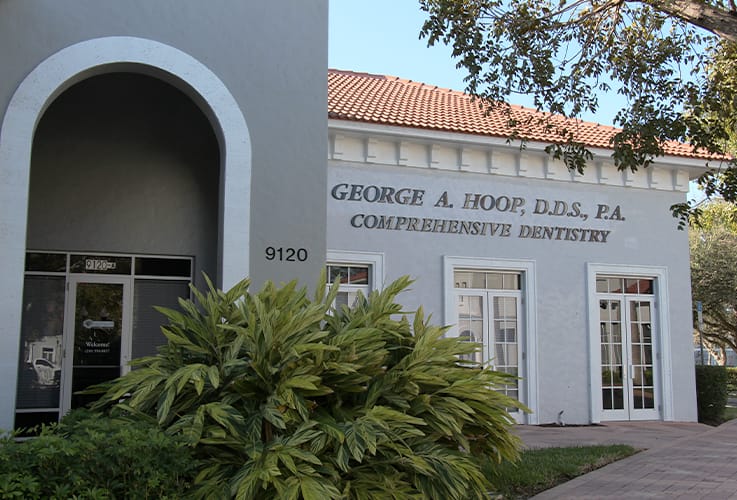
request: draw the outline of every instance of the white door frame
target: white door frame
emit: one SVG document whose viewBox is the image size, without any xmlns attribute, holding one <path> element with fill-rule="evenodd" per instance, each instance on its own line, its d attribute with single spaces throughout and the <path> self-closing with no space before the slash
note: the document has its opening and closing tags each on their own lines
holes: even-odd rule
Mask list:
<svg viewBox="0 0 737 500">
<path fill-rule="evenodd" d="M 601 295 L 596 292 L 596 275 L 631 277 L 647 277 L 654 279 L 654 289 L 653 338 L 654 345 L 653 360 L 658 376 L 655 381 L 655 390 L 657 394 L 656 409 L 659 405 L 659 420 L 674 421 L 673 398 L 673 388 L 671 358 L 668 285 L 668 275 L 666 267 L 601 264 L 587 263 L 587 273 L 589 336 L 589 376 L 590 398 L 590 419 L 593 424 L 607 419 L 602 408 L 601 359 L 599 320 L 599 299 Z"/>
<path fill-rule="evenodd" d="M 112 284 L 119 284 L 123 286 L 123 294 L 120 356 L 121 376 L 130 370 L 129 364 L 131 359 L 132 340 L 133 278 L 129 276 L 83 274 L 70 274 L 67 279 L 68 287 L 67 302 L 65 306 L 61 384 L 60 417 L 71 411 L 71 404 L 73 376 L 74 339 L 75 335 L 77 290 L 79 283 Z"/>
<path fill-rule="evenodd" d="M 661 401 L 660 364 L 655 354 L 659 352 L 658 345 L 658 328 L 655 303 L 655 298 L 651 295 L 629 295 L 613 293 L 599 293 L 597 296 L 600 301 L 607 301 L 618 304 L 620 309 L 619 319 L 621 340 L 619 353 L 622 370 L 622 377 L 623 407 L 618 409 L 607 409 L 601 408 L 601 420 L 612 421 L 659 420 L 661 417 L 660 413 Z M 653 370 L 653 408 L 636 409 L 634 402 L 634 390 L 633 341 L 631 306 L 632 302 L 646 302 L 650 304 L 651 315 L 650 319 L 651 331 L 651 341 L 650 345 Z"/>
<path fill-rule="evenodd" d="M 524 423 L 535 425 L 539 424 L 538 380 L 537 369 L 538 365 L 537 344 L 537 310 L 535 261 L 531 260 L 499 259 L 494 258 L 443 256 L 444 319 L 444 325 L 451 325 L 447 335 L 452 336 L 458 336 L 454 281 L 454 269 L 473 269 L 495 271 L 515 271 L 521 274 L 522 285 L 520 307 L 518 317 L 522 324 L 522 328 L 518 346 L 521 363 L 519 368 L 520 372 L 525 378 L 524 385 L 520 385 L 519 400 L 530 409 L 531 413 L 524 415 Z"/>
</svg>

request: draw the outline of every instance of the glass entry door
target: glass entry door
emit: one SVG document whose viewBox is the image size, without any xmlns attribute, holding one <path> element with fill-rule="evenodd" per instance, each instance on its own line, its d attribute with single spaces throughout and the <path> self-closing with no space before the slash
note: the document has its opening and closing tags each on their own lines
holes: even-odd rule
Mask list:
<svg viewBox="0 0 737 500">
<path fill-rule="evenodd" d="M 654 302 L 652 298 L 640 297 L 599 298 L 601 341 L 602 415 L 605 420 L 648 420 L 659 419 L 656 364 L 654 360 Z"/>
<path fill-rule="evenodd" d="M 521 281 L 519 273 L 475 270 L 456 270 L 454 274 L 458 336 L 467 341 L 481 344 L 482 348 L 468 358 L 481 363 L 488 363 L 493 369 L 519 377 L 523 377 L 522 350 L 520 346 L 522 341 L 521 304 Z M 517 379 L 498 389 L 514 399 L 519 400 L 522 389 L 523 379 Z M 523 422 L 524 414 L 517 409 L 508 409 L 518 422 Z"/>
<path fill-rule="evenodd" d="M 153 355 L 167 341 L 160 329 L 166 318 L 155 310 L 154 305 L 177 309 L 179 298 L 188 298 L 193 272 L 193 259 L 189 257 L 30 251 L 26 253 L 25 275 L 14 426 L 18 430 L 55 422 L 69 410 L 86 404 L 94 398 L 76 393 L 90 386 L 119 376 L 127 371 L 130 359 Z"/>
<path fill-rule="evenodd" d="M 70 276 L 69 285 L 69 297 L 66 314 L 66 331 L 72 334 L 65 336 L 62 388 L 62 415 L 71 409 L 83 406 L 97 399 L 97 395 L 82 395 L 77 393 L 87 387 L 117 378 L 126 370 L 130 355 L 131 327 L 130 323 L 131 291 L 131 279 L 126 277 L 90 276 Z"/>
</svg>

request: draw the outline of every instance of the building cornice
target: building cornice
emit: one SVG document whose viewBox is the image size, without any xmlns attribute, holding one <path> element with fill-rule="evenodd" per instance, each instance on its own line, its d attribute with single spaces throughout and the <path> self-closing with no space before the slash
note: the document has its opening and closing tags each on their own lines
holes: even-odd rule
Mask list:
<svg viewBox="0 0 737 500">
<path fill-rule="evenodd" d="M 568 170 L 562 161 L 553 159 L 545 150 L 548 144 L 534 141 L 521 142 L 500 137 L 438 131 L 391 125 L 383 125 L 354 121 L 330 119 L 328 123 L 329 135 L 329 160 L 337 162 L 361 163 L 413 168 L 422 168 L 541 179 L 569 182 L 683 192 L 689 190 L 689 180 L 695 179 L 707 169 L 704 160 L 672 156 L 659 157 L 647 168 L 634 173 L 617 169 L 611 158 L 611 149 L 591 148 L 594 158 L 587 167 L 583 175 Z"/>
</svg>

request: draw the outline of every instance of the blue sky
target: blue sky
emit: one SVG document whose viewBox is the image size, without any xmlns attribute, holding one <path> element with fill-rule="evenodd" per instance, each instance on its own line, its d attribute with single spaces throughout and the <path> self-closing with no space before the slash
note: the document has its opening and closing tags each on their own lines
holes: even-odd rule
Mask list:
<svg viewBox="0 0 737 500">
<path fill-rule="evenodd" d="M 329 25 L 329 68 L 395 76 L 442 87 L 461 91 L 465 90 L 464 72 L 456 68 L 449 48 L 442 45 L 427 47 L 426 41 L 418 38 L 425 16 L 416 0 L 330 0 Z M 599 114 L 583 116 L 587 120 L 611 125 L 619 103 L 616 95 L 601 99 L 601 108 Z M 532 100 L 517 96 L 512 104 L 532 106 Z"/>
<path fill-rule="evenodd" d="M 461 91 L 465 89 L 462 70 L 456 69 L 449 48 L 444 46 L 427 47 L 426 40 L 419 40 L 419 33 L 425 17 L 416 0 L 329 0 L 329 68 L 395 76 L 420 82 Z M 586 120 L 610 125 L 623 100 L 616 95 L 600 96 L 601 107 L 597 115 L 584 115 Z M 513 104 L 531 106 L 531 100 L 519 98 Z M 691 197 L 697 195 L 692 190 Z"/>
<path fill-rule="evenodd" d="M 444 46 L 427 48 L 425 40 L 419 40 L 419 32 L 425 17 L 416 0 L 330 0 L 329 27 L 329 64 L 331 68 L 390 75 L 406 78 L 456 90 L 464 90 L 463 73 L 455 68 L 450 49 Z"/>
</svg>

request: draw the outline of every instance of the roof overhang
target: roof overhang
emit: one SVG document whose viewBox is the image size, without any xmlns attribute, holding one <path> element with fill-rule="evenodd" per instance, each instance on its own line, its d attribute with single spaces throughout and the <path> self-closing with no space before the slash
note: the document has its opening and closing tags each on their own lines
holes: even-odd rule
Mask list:
<svg viewBox="0 0 737 500">
<path fill-rule="evenodd" d="M 635 172 L 617 170 L 611 157 L 612 150 L 603 148 L 590 148 L 594 157 L 582 175 L 568 170 L 562 161 L 553 159 L 545 150 L 549 143 L 537 141 L 524 141 L 478 134 L 462 133 L 340 119 L 328 119 L 330 159 L 336 161 L 379 163 L 391 165 L 466 171 L 499 175 L 540 178 L 563 181 L 685 192 L 689 189 L 688 183 L 708 170 L 707 159 L 669 155 L 656 158 L 648 168 Z"/>
</svg>

